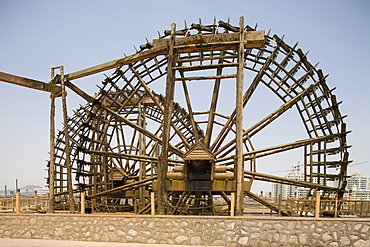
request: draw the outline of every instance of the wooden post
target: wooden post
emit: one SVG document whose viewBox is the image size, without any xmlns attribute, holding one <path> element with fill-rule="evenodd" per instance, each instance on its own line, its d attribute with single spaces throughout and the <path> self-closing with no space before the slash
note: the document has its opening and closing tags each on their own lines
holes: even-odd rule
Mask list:
<svg viewBox="0 0 370 247">
<path fill-rule="evenodd" d="M 318 192 L 316 192 L 316 198 L 315 213 L 315 218 L 319 218 L 320 216 L 320 193 Z"/>
<path fill-rule="evenodd" d="M 244 172 L 243 149 L 243 95 L 244 73 L 244 17 L 240 17 L 240 40 L 238 56 L 237 80 L 236 83 L 236 160 L 235 164 L 236 168 L 236 215 L 243 215 L 243 203 L 244 193 L 243 188 Z"/>
<path fill-rule="evenodd" d="M 141 127 L 146 128 L 145 109 L 145 105 L 141 103 L 140 103 L 138 107 L 139 116 L 138 117 L 138 123 Z M 139 155 L 145 156 L 146 152 L 145 147 L 146 149 L 145 135 L 140 132 L 139 135 Z M 145 187 L 141 186 L 139 189 L 139 209 L 141 210 L 145 205 Z M 141 180 L 145 179 L 146 175 L 146 162 L 140 161 L 139 174 L 140 180 Z"/>
<path fill-rule="evenodd" d="M 75 204 L 73 192 L 72 177 L 72 166 L 70 156 L 70 142 L 68 124 L 68 116 L 67 107 L 66 96 L 67 96 L 65 84 L 64 70 L 63 66 L 60 66 L 61 81 L 62 89 L 62 102 L 64 126 L 65 144 L 65 152 L 66 158 L 65 162 L 66 162 L 65 166 L 67 167 L 67 187 L 69 199 L 69 202 L 70 212 L 73 213 L 75 212 Z"/>
<path fill-rule="evenodd" d="M 54 194 L 55 172 L 55 148 L 54 150 L 55 144 L 55 94 L 51 93 L 50 97 L 51 101 L 50 112 L 50 126 L 49 141 L 50 147 L 49 145 L 50 150 L 49 171 L 49 198 L 48 213 L 53 213 L 54 211 Z M 52 68 L 51 73 L 51 79 L 53 79 L 54 75 L 54 68 Z"/>
<path fill-rule="evenodd" d="M 152 191 L 150 195 L 151 195 L 150 199 L 151 197 L 151 215 L 155 215 L 155 193 L 153 192 Z"/>
<path fill-rule="evenodd" d="M 91 202 L 92 200 L 92 207 L 91 205 L 92 209 L 91 210 L 93 214 L 95 212 L 96 200 L 96 198 L 92 198 Z"/>
<path fill-rule="evenodd" d="M 169 44 L 168 59 L 167 71 L 166 86 L 165 105 L 164 110 L 163 127 L 162 136 L 162 151 L 159 159 L 158 166 L 159 166 L 158 173 L 158 203 L 159 201 L 158 210 L 158 214 L 165 214 L 165 205 L 167 198 L 165 186 L 165 182 L 167 174 L 168 166 L 168 155 L 170 135 L 171 119 L 173 109 L 173 105 L 175 82 L 175 72 L 171 69 L 175 65 L 174 50 L 175 35 L 176 25 L 173 23 L 171 26 L 171 35 Z"/>
<path fill-rule="evenodd" d="M 283 195 L 279 194 L 278 199 L 278 216 L 281 216 L 281 212 L 282 200 L 282 196 Z"/>
<path fill-rule="evenodd" d="M 233 216 L 231 217 L 235 216 L 235 193 L 231 193 L 231 197 L 230 212 L 230 216 Z"/>
<path fill-rule="evenodd" d="M 138 199 L 136 198 L 133 199 L 134 209 L 134 213 L 137 214 L 138 210 Z"/>
<path fill-rule="evenodd" d="M 334 214 L 334 218 L 337 218 L 338 214 L 338 195 L 336 195 L 335 198 L 335 203 Z"/>
<path fill-rule="evenodd" d="M 11 203 L 12 213 L 16 212 L 15 211 L 15 197 L 13 193 L 12 196 Z"/>
<path fill-rule="evenodd" d="M 81 203 L 80 201 L 81 205 L 81 214 L 84 215 L 85 213 L 85 193 L 83 192 L 82 191 L 80 195 L 81 197 Z"/>
<path fill-rule="evenodd" d="M 20 196 L 21 193 L 20 192 L 16 192 L 16 201 L 15 205 L 16 213 L 19 214 L 21 213 Z"/>
</svg>

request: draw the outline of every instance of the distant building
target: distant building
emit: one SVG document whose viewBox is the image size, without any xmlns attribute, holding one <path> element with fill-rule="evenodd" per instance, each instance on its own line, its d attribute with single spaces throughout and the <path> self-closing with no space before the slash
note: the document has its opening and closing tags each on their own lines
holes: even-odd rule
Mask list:
<svg viewBox="0 0 370 247">
<path fill-rule="evenodd" d="M 346 190 L 350 191 L 352 201 L 353 200 L 370 200 L 370 195 L 369 178 L 360 174 L 356 172 L 351 175 L 351 177 L 347 179 L 347 183 Z M 349 199 L 350 195 L 349 194 L 345 194 L 345 197 Z"/>
<path fill-rule="evenodd" d="M 272 195 L 275 199 L 276 198 L 280 195 L 284 198 L 305 198 L 310 190 L 310 189 L 292 185 L 288 185 L 284 184 L 274 183 L 273 186 L 272 191 Z M 304 181 L 304 175 L 297 174 L 295 171 L 291 171 L 288 175 L 285 176 L 285 178 L 293 180 L 302 181 Z"/>
<path fill-rule="evenodd" d="M 362 176 L 362 175 L 356 172 L 352 174 L 350 178 L 347 179 L 347 184 L 346 188 L 348 191 L 357 190 L 365 190 L 369 188 L 368 185 L 368 179 L 366 176 Z"/>
<path fill-rule="evenodd" d="M 38 189 L 36 190 L 37 194 L 38 195 L 45 195 L 49 193 L 49 189 Z"/>
</svg>

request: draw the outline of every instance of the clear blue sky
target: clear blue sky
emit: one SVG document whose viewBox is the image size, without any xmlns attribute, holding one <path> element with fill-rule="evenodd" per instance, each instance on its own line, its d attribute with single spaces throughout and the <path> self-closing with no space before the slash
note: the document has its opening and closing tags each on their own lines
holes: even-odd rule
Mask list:
<svg viewBox="0 0 370 247">
<path fill-rule="evenodd" d="M 325 1 L 217 1 L 120 1 L 116 0 L 100 1 L 68 1 L 36 0 L 32 1 L 0 0 L 0 71 L 45 81 L 50 80 L 50 67 L 64 65 L 66 73 L 68 73 L 122 57 L 123 53 L 130 54 L 135 52 L 133 45 L 138 46 L 144 43 L 146 37 L 150 40 L 157 38 L 157 32 L 169 29 L 172 22 L 183 28 L 184 19 L 189 25 L 201 18 L 203 24 L 212 24 L 214 18 L 227 21 L 230 16 L 231 24 L 238 25 L 240 16 L 244 16 L 246 24 L 253 26 L 258 22 L 258 29 L 271 30 L 271 34 L 285 35 L 285 43 L 292 45 L 299 40 L 299 47 L 304 51 L 311 50 L 307 57 L 312 64 L 320 62 L 319 66 L 326 74 L 331 74 L 327 80 L 330 87 L 336 87 L 335 93 L 338 99 L 344 101 L 340 107 L 341 113 L 348 116 L 345 121 L 352 132 L 348 138 L 348 143 L 354 146 L 350 149 L 350 158 L 356 163 L 370 160 L 370 96 L 370 48 L 369 43 L 370 1 L 343 1 L 339 0 Z M 1 111 L 0 132 L 0 190 L 6 185 L 13 187 L 17 177 L 21 186 L 32 184 L 43 185 L 47 175 L 44 171 L 49 149 L 49 94 L 0 82 L 0 107 Z M 100 75 L 75 81 L 76 84 L 91 94 L 96 91 L 96 86 L 104 76 Z M 370 177 L 370 163 L 349 168 L 349 173 L 357 172 Z M 70 94 L 71 110 L 77 107 L 77 98 Z M 291 168 L 297 161 L 292 163 L 278 170 Z M 57 123 L 60 129 L 61 117 Z"/>
</svg>

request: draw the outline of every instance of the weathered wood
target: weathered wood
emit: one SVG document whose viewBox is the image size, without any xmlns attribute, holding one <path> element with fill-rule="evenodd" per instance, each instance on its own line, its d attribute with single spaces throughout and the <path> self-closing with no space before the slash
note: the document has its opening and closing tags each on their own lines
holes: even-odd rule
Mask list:
<svg viewBox="0 0 370 247">
<path fill-rule="evenodd" d="M 193 130 L 193 134 L 194 136 L 195 142 L 198 142 L 199 141 L 199 137 L 196 126 L 197 126 L 194 119 L 194 116 L 191 103 L 190 100 L 189 94 L 186 83 L 185 78 L 183 81 L 182 79 L 182 84 L 184 92 L 184 95 L 188 110 L 189 114 L 190 122 Z M 180 70 L 180 75 L 183 79 L 184 76 L 184 73 L 181 71 Z"/>
<path fill-rule="evenodd" d="M 285 103 L 273 112 L 268 115 L 254 125 L 243 132 L 243 138 L 249 138 L 253 136 L 268 125 L 270 124 L 281 116 L 295 104 L 299 100 L 303 97 L 311 92 L 316 86 L 318 82 L 316 82 Z M 232 148 L 230 149 L 231 145 L 235 145 L 236 141 L 236 139 L 235 139 L 226 144 L 215 152 L 215 154 L 219 154 L 223 152 L 226 154 L 231 152 Z"/>
<path fill-rule="evenodd" d="M 171 36 L 168 48 L 168 62 L 166 84 L 166 98 L 164 110 L 163 128 L 162 137 L 162 147 L 161 154 L 158 165 L 159 166 L 158 179 L 158 195 L 159 199 L 158 214 L 165 214 L 165 204 L 167 200 L 167 196 L 165 187 L 165 183 L 168 167 L 168 150 L 170 138 L 171 117 L 172 115 L 175 84 L 175 74 L 172 68 L 175 64 L 175 57 L 174 50 L 176 25 L 173 23 L 171 26 Z"/>
<path fill-rule="evenodd" d="M 244 17 L 240 17 L 240 41 L 238 53 L 238 66 L 237 70 L 236 91 L 236 139 L 236 157 L 235 161 L 236 181 L 237 188 L 236 189 L 236 215 L 243 215 L 243 202 L 244 196 L 243 185 L 244 175 L 243 144 L 243 95 L 244 73 L 244 48 Z"/>
<path fill-rule="evenodd" d="M 73 191 L 72 178 L 72 171 L 71 167 L 72 167 L 71 159 L 70 154 L 71 156 L 70 141 L 68 123 L 68 117 L 67 106 L 66 97 L 67 95 L 65 86 L 64 69 L 63 67 L 60 67 L 61 82 L 62 88 L 62 102 L 63 120 L 64 126 L 65 148 L 65 152 L 66 158 L 65 160 L 67 168 L 67 187 L 69 199 L 69 208 L 71 213 L 75 213 L 75 203 Z"/>
<path fill-rule="evenodd" d="M 222 79 L 226 79 L 235 78 L 238 76 L 235 74 L 226 74 L 228 75 L 223 75 L 209 76 L 205 76 L 191 77 L 177 78 L 174 80 L 179 81 L 183 81 L 183 80 L 187 81 L 191 81 L 198 80 L 196 81 L 203 80 L 207 80 Z"/>
<path fill-rule="evenodd" d="M 299 186 L 325 191 L 325 195 L 345 192 L 323 184 L 303 183 L 257 172 L 257 161 L 263 157 L 296 149 L 305 150 L 305 176 L 312 182 L 323 177 L 327 182 L 335 178 L 341 183 L 338 187 L 343 188 L 348 157 L 345 133 L 339 130 L 344 118 L 339 112 L 336 99 L 325 83 L 325 78 L 322 73 L 309 63 L 305 55 L 296 46 L 290 47 L 277 37 L 264 36 L 263 31 L 249 31 L 240 18 L 240 27 L 234 27 L 227 23 L 222 23 L 206 26 L 199 24 L 191 25 L 200 32 L 196 36 L 186 28 L 178 33 L 173 25 L 170 38 L 163 38 L 141 46 L 140 52 L 130 56 L 69 74 L 64 84 L 91 103 L 81 108 L 76 119 L 69 119 L 71 137 L 76 136 L 76 141 L 70 142 L 72 150 L 78 158 L 76 167 L 71 168 L 79 181 L 76 186 L 84 187 L 89 195 L 97 195 L 96 202 L 100 200 L 99 196 L 107 197 L 106 206 L 115 208 L 113 196 L 122 191 L 122 198 L 136 198 L 132 212 L 147 212 L 148 184 L 157 192 L 158 214 L 165 214 L 167 209 L 174 214 L 214 213 L 213 195 L 221 194 L 229 204 L 227 196 L 232 192 L 236 195 L 236 214 L 242 214 L 243 191 L 249 191 L 253 180 Z M 272 147 L 254 148 L 254 137 L 295 105 L 309 135 L 307 139 Z M 261 121 L 251 124 L 248 130 L 243 130 L 243 112 L 245 107 L 256 94 L 257 87 L 266 87 L 281 101 L 276 110 L 264 116 Z M 106 78 L 98 94 L 93 98 L 68 81 L 116 67 L 112 75 Z M 68 166 L 64 159 L 67 143 L 61 134 L 58 138 L 59 148 L 56 155 L 58 169 L 54 196 L 62 195 L 63 204 L 67 205 L 66 179 Z M 214 84 L 209 110 L 193 112 L 195 100 L 188 90 L 190 84 L 201 83 L 202 79 Z M 228 78 L 236 78 L 235 90 L 236 94 L 235 108 L 230 111 L 220 103 L 230 100 L 228 94 L 223 94 L 220 90 L 231 86 L 232 80 L 221 81 Z M 185 106 L 174 102 L 175 81 L 182 83 L 183 90 L 175 94 Z M 156 94 L 150 88 L 164 87 L 163 80 L 167 74 L 165 96 Z M 326 168 L 341 166 L 340 174 L 327 174 Z M 250 82 L 244 82 L 244 69 L 255 76 Z M 268 205 L 259 197 L 251 193 L 249 197 L 264 205 Z M 201 162 L 207 170 L 204 178 L 199 175 Z M 111 190 L 120 180 L 126 184 Z M 335 154 L 336 158 L 325 159 L 328 154 Z M 175 167 L 173 171 L 168 171 L 168 167 L 177 165 L 182 168 Z M 205 148 L 195 150 L 198 143 Z M 227 31 L 218 34 L 219 27 Z M 152 182 L 144 180 L 155 177 Z M 243 85 L 248 85 L 244 92 Z M 78 121 L 84 122 L 80 127 Z M 248 163 L 248 171 L 244 167 Z"/>
<path fill-rule="evenodd" d="M 273 60 L 278 49 L 276 47 L 273 52 L 271 54 L 267 59 L 263 67 L 261 68 L 251 84 L 248 88 L 243 97 L 243 107 L 245 107 L 255 91 L 257 87 L 261 81 L 263 75 L 264 75 L 265 71 L 271 63 Z M 235 123 L 234 118 L 235 120 L 235 110 L 234 110 L 225 124 L 223 128 L 215 139 L 215 140 L 211 147 L 211 150 L 218 150 L 222 144 L 222 143 L 231 129 L 232 127 Z"/>
<path fill-rule="evenodd" d="M 199 34 L 191 36 L 176 38 L 176 44 L 173 48 L 178 52 L 198 52 L 201 47 L 206 48 L 205 50 L 209 51 L 214 50 L 224 50 L 237 48 L 240 42 L 241 37 L 239 32 L 235 33 L 220 33 L 207 35 Z M 260 31 L 251 31 L 243 32 L 243 41 L 242 43 L 246 49 L 253 48 L 261 47 L 263 43 L 264 39 L 264 31 L 262 30 Z M 170 39 L 157 39 L 153 40 L 153 44 L 154 48 L 167 47 Z"/>
<path fill-rule="evenodd" d="M 243 153 L 243 156 L 245 161 L 257 158 L 259 158 L 274 154 L 281 152 L 287 151 L 298 148 L 305 147 L 305 148 L 309 145 L 314 144 L 319 142 L 328 141 L 335 139 L 344 134 L 345 133 L 338 133 L 340 134 L 335 134 L 331 136 L 325 136 L 301 140 L 294 142 L 265 148 L 257 149 Z M 233 160 L 235 159 L 235 155 L 231 155 L 229 156 L 225 156 L 215 159 L 215 163 L 231 160 L 229 163 L 223 163 L 226 164 L 233 164 Z M 305 157 L 310 156 L 305 151 Z"/>
<path fill-rule="evenodd" d="M 172 68 L 174 69 L 184 71 L 184 72 L 189 71 L 195 71 L 213 69 L 217 69 L 221 67 L 237 67 L 238 65 L 238 63 L 220 63 L 216 64 L 203 65 L 189 66 L 179 66 Z M 223 61 L 223 59 L 220 59 L 220 61 Z M 182 59 L 181 62 L 183 62 Z"/>
<path fill-rule="evenodd" d="M 50 121 L 49 146 L 50 150 L 49 171 L 48 178 L 49 176 L 49 202 L 48 213 L 53 213 L 54 211 L 54 194 L 55 172 L 55 97 L 53 93 L 50 96 L 51 101 L 50 112 Z M 54 73 L 52 71 L 52 78 L 54 77 Z"/>
<path fill-rule="evenodd" d="M 215 115 L 218 99 L 221 84 L 221 80 L 220 79 L 216 79 L 214 85 L 213 91 L 210 108 L 207 125 L 206 131 L 206 135 L 204 141 L 205 146 L 208 148 L 210 147 L 210 143 L 213 131 Z M 221 75 L 223 67 L 221 66 L 217 66 L 217 70 L 216 72 L 217 76 Z M 225 65 L 224 60 L 221 58 L 216 65 Z M 222 58 L 224 54 L 223 50 L 220 54 Z M 232 63 L 236 65 L 238 64 L 236 63 Z"/>
<path fill-rule="evenodd" d="M 219 50 L 234 49 L 239 43 L 239 33 L 218 33 L 220 34 L 208 35 L 199 35 L 186 37 L 176 38 L 176 47 L 173 48 L 180 52 L 193 52 L 203 50 Z M 168 54 L 168 49 L 169 39 L 159 39 L 157 40 L 153 40 L 153 48 L 146 51 L 136 53 L 136 54 L 95 66 L 82 70 L 71 73 L 66 75 L 67 80 L 73 80 L 122 66 L 156 56 Z M 250 31 L 245 34 L 245 48 L 252 48 L 261 47 L 264 40 L 264 31 Z M 195 45 L 188 45 L 190 44 L 197 44 Z"/>
<path fill-rule="evenodd" d="M 54 93 L 59 94 L 61 91 L 61 87 L 50 83 L 46 83 L 36 80 L 18 76 L 2 72 L 0 72 L 0 81 L 7 82 L 13 84 L 30 88 L 42 91 Z"/>
</svg>

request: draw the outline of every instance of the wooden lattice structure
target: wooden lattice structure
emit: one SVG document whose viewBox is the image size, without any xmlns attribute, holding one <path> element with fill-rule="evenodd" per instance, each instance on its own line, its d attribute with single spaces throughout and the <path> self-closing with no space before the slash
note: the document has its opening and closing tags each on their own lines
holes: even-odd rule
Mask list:
<svg viewBox="0 0 370 247">
<path fill-rule="evenodd" d="M 209 25 L 195 24 L 178 30 L 175 25 L 162 36 L 141 46 L 137 53 L 114 61 L 65 75 L 62 67 L 49 83 L 36 82 L 2 73 L 1 80 L 52 92 L 51 137 L 51 159 L 49 165 L 49 179 L 51 203 L 57 209 L 75 210 L 75 198 L 84 191 L 88 204 L 95 211 L 121 211 L 149 213 L 150 193 L 155 192 L 157 214 L 221 214 L 215 208 L 214 197 L 221 198 L 228 206 L 227 212 L 234 207 L 240 216 L 243 212 L 243 200 L 246 196 L 273 210 L 277 210 L 275 206 L 250 190 L 254 181 L 285 184 L 308 188 L 307 198 L 320 191 L 322 199 L 336 196 L 341 199 L 345 190 L 348 159 L 346 136 L 348 132 L 338 107 L 339 103 L 328 85 L 322 71 L 308 61 L 306 54 L 295 45 L 290 46 L 277 36 L 244 25 L 244 19 L 240 18 L 239 27 L 220 21 Z M 253 143 L 255 136 L 262 135 L 264 130 L 290 111 L 295 111 L 306 137 L 275 145 L 259 147 Z M 259 160 L 271 156 L 275 157 L 293 150 L 300 150 L 304 159 L 304 181 L 293 180 L 259 171 Z M 277 103 L 275 109 L 248 126 L 244 123 L 249 116 L 248 105 L 260 87 L 270 92 L 266 97 L 273 97 Z M 71 82 L 75 79 L 102 72 L 114 68 L 113 73 L 105 78 L 99 86 L 98 92 L 93 96 L 87 94 Z M 86 100 L 87 104 L 75 110 L 73 116 L 67 117 L 65 87 L 73 91 Z M 64 127 L 54 139 L 54 97 L 63 96 Z M 230 193 L 236 194 L 235 206 L 230 199 Z M 290 132 L 288 123 L 285 131 Z"/>
</svg>

